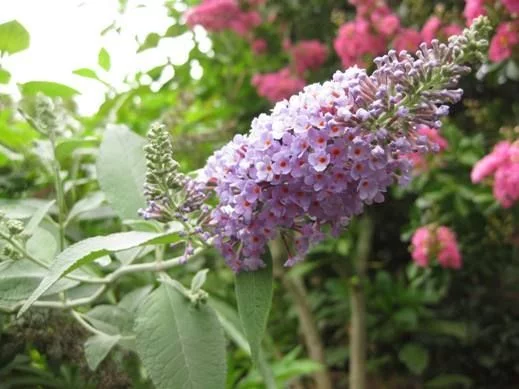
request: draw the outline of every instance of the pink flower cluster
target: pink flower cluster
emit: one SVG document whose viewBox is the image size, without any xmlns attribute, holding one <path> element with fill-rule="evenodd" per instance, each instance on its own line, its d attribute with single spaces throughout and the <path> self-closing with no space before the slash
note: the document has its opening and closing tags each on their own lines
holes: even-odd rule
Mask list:
<svg viewBox="0 0 519 389">
<path fill-rule="evenodd" d="M 315 70 L 320 68 L 326 60 L 327 56 L 327 47 L 318 40 L 305 40 L 297 43 L 291 49 L 291 53 L 295 66 L 297 74 L 302 75 L 307 70 Z"/>
<path fill-rule="evenodd" d="M 256 88 L 259 95 L 274 103 L 294 94 L 303 89 L 306 84 L 304 80 L 292 74 L 289 68 L 283 68 L 279 71 L 265 74 L 256 74 L 252 79 L 252 83 Z"/>
<path fill-rule="evenodd" d="M 510 207 L 519 200 L 519 141 L 512 143 L 506 141 L 502 141 L 497 144 L 491 153 L 476 163 L 471 173 L 471 178 L 473 183 L 478 183 L 487 177 L 494 175 L 493 191 L 494 196 L 505 209 Z"/>
<path fill-rule="evenodd" d="M 286 67 L 275 72 L 263 74 L 257 74 L 252 78 L 252 83 L 256 88 L 259 95 L 266 98 L 271 102 L 274 103 L 289 97 L 303 89 L 306 83 L 303 77 L 304 73 L 308 70 L 315 70 L 322 66 L 326 59 L 327 55 L 327 51 L 326 46 L 317 40 L 302 40 L 293 45 L 288 41 L 284 42 L 284 46 L 289 52 L 296 71 L 292 71 L 290 67 Z"/>
<path fill-rule="evenodd" d="M 508 11 L 508 12 L 513 13 L 519 13 L 519 0 L 501 0 L 502 3 Z"/>
<path fill-rule="evenodd" d="M 334 47 L 341 60 L 344 67 L 348 67 L 356 64 L 361 66 L 365 66 L 370 57 L 383 53 L 386 49 L 388 42 L 400 28 L 400 21 L 397 15 L 393 13 L 384 1 L 372 0 L 350 0 L 350 3 L 356 7 L 357 11 L 356 19 L 348 22 L 341 26 L 334 42 Z"/>
<path fill-rule="evenodd" d="M 498 27 L 496 33 L 490 42 L 489 57 L 493 62 L 499 62 L 509 58 L 512 56 L 513 50 L 519 43 L 519 21 L 502 22 Z"/>
<path fill-rule="evenodd" d="M 453 23 L 449 24 L 444 23 L 440 18 L 436 16 L 431 16 L 426 22 L 422 28 L 421 34 L 424 41 L 429 42 L 435 39 L 446 40 L 453 35 L 457 35 L 461 33 L 462 29 L 459 25 Z"/>
<path fill-rule="evenodd" d="M 417 266 L 424 267 L 428 267 L 430 259 L 436 258 L 441 267 L 447 268 L 460 269 L 462 265 L 462 260 L 455 235 L 448 227 L 443 226 L 437 227 L 425 226 L 417 229 L 412 238 L 412 257 Z"/>
<path fill-rule="evenodd" d="M 357 15 L 355 20 L 348 22 L 341 26 L 334 42 L 334 47 L 341 60 L 344 68 L 355 64 L 362 66 L 373 56 L 384 52 L 389 44 L 398 51 L 405 50 L 413 52 L 423 40 L 428 43 L 433 39 L 447 40 L 448 36 L 460 34 L 463 29 L 456 24 L 446 24 L 436 16 L 432 16 L 424 25 L 422 31 L 411 28 L 402 27 L 398 17 L 382 0 L 349 0 L 357 9 Z"/>
<path fill-rule="evenodd" d="M 481 15 L 486 15 L 485 3 L 489 0 L 465 0 L 465 6 L 463 14 L 467 21 L 467 25 L 470 25 L 473 19 Z"/>
<path fill-rule="evenodd" d="M 200 25 L 209 31 L 216 32 L 226 30 L 231 30 L 244 37 L 251 29 L 261 24 L 261 16 L 256 10 L 247 11 L 243 11 L 236 0 L 203 0 L 199 6 L 193 8 L 188 11 L 186 21 L 189 26 Z"/>
</svg>

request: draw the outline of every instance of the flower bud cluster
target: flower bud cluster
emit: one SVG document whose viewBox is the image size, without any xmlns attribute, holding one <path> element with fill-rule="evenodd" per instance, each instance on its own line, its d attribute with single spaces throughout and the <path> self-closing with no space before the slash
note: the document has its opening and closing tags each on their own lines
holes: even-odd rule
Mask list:
<svg viewBox="0 0 519 389">
<path fill-rule="evenodd" d="M 23 244 L 28 238 L 24 232 L 24 224 L 21 220 L 9 218 L 2 212 L 0 212 L 0 239 L 5 241 L 1 247 L 0 254 L 0 258 L 3 258 L 16 260 L 21 258 L 20 252 L 10 243 L 19 244 Z"/>
<path fill-rule="evenodd" d="M 410 180 L 412 164 L 407 156 L 411 152 L 426 153 L 439 147 L 417 131 L 423 124 L 435 129 L 441 125 L 440 118 L 448 114 L 447 104 L 458 102 L 463 92 L 456 88 L 460 76 L 470 70 L 461 63 L 473 56 L 472 50 L 485 50 L 481 30 L 486 30 L 486 22 L 479 18 L 471 29 L 465 31 L 463 36 L 450 38 L 448 45 L 433 41 L 430 48 L 423 44 L 414 57 L 406 52 L 392 52 L 375 60 L 377 68 L 371 76 L 365 70 L 354 67 L 334 75 L 332 81 L 307 86 L 301 93 L 276 104 L 270 115 L 263 114 L 254 120 L 249 134 L 237 136 L 208 160 L 200 181 L 213 184 L 219 203 L 210 216 L 215 237 L 214 242 L 234 271 L 255 270 L 265 265 L 261 258 L 267 242 L 278 234 L 295 233 L 294 247 L 289 249 L 289 259 L 285 265 L 291 265 L 301 260 L 311 245 L 323 238 L 325 231 L 339 232 L 353 216 L 362 212 L 364 205 L 383 201 L 388 187 L 395 182 L 405 184 Z"/>
<path fill-rule="evenodd" d="M 148 201 L 147 208 L 139 210 L 139 214 L 144 218 L 167 222 L 174 220 L 186 221 L 189 214 L 199 210 L 206 198 L 206 193 L 202 190 L 201 185 L 188 176 L 179 171 L 179 166 L 173 157 L 171 141 L 169 134 L 163 125 L 153 125 L 148 134 L 149 143 L 145 147 L 145 152 L 147 168 L 145 181 L 144 194 Z"/>
</svg>

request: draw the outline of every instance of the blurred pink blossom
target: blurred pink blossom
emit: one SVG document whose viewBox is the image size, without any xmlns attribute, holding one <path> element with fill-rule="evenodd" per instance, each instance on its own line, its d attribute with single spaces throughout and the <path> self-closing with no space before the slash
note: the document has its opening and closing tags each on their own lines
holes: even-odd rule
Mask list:
<svg viewBox="0 0 519 389">
<path fill-rule="evenodd" d="M 266 40 L 259 38 L 257 39 L 256 39 L 251 43 L 251 47 L 253 52 L 258 55 L 264 54 L 267 50 L 268 46 Z"/>
<path fill-rule="evenodd" d="M 473 183 L 479 183 L 485 178 L 492 174 L 496 171 L 498 167 L 505 163 L 509 157 L 510 143 L 506 141 L 503 141 L 496 144 L 492 152 L 476 163 L 472 170 L 471 175 L 471 179 Z"/>
<path fill-rule="evenodd" d="M 461 255 L 458 248 L 458 244 L 454 233 L 448 228 L 444 226 L 440 226 L 436 231 L 436 235 L 439 247 L 437 256 L 439 264 L 443 267 L 446 268 L 460 269 L 462 264 Z"/>
<path fill-rule="evenodd" d="M 414 52 L 419 49 L 417 48 L 422 41 L 422 37 L 419 31 L 411 28 L 404 28 L 399 31 L 393 42 L 393 47 L 398 51 L 406 50 L 410 52 Z"/>
<path fill-rule="evenodd" d="M 356 20 L 348 22 L 342 25 L 334 42 L 334 48 L 341 60 L 344 67 L 349 67 L 355 64 L 361 66 L 365 65 L 367 55 L 373 56 L 384 52 L 386 47 L 386 40 L 381 36 L 376 34 L 370 30 L 370 25 L 368 21 L 358 17 Z"/>
<path fill-rule="evenodd" d="M 413 236 L 411 241 L 412 245 L 412 257 L 416 264 L 421 267 L 425 267 L 428 265 L 429 253 L 429 248 L 431 244 L 431 233 L 428 227 L 419 227 L 415 232 Z"/>
<path fill-rule="evenodd" d="M 465 6 L 463 14 L 467 22 L 467 26 L 471 24 L 472 20 L 481 15 L 485 15 L 486 13 L 485 4 L 485 0 L 465 0 Z"/>
<path fill-rule="evenodd" d="M 305 85 L 305 81 L 291 74 L 290 70 L 287 68 L 283 68 L 276 72 L 264 74 L 256 74 L 252 79 L 252 83 L 256 88 L 259 95 L 266 98 L 273 103 L 287 98 L 303 89 Z"/>
<path fill-rule="evenodd" d="M 294 60 L 297 73 L 301 75 L 307 70 L 315 70 L 322 66 L 326 60 L 327 54 L 326 46 L 318 40 L 307 40 L 305 41 L 301 41 L 294 45 L 291 50 Z"/>
<path fill-rule="evenodd" d="M 519 0 L 501 0 L 501 1 L 508 11 L 508 12 L 513 13 L 519 13 Z"/>
<path fill-rule="evenodd" d="M 255 11 L 250 11 L 246 12 L 242 11 L 236 0 L 204 0 L 201 4 L 191 9 L 187 12 L 186 21 L 189 26 L 200 25 L 207 29 L 208 31 L 217 32 L 229 29 L 234 31 L 238 34 L 243 36 L 249 31 L 261 23 L 261 16 Z"/>
<path fill-rule="evenodd" d="M 513 49 L 519 42 L 519 22 L 506 22 L 499 25 L 495 34 L 490 43 L 489 54 L 489 58 L 494 62 L 500 62 L 512 56 Z"/>
<path fill-rule="evenodd" d="M 421 31 L 423 39 L 426 43 L 430 43 L 432 39 L 438 39 L 444 41 L 446 41 L 451 35 L 455 35 L 461 33 L 462 27 L 456 24 L 450 23 L 452 24 L 445 25 L 439 17 L 435 16 L 431 16 L 426 22 L 422 28 L 422 31 Z"/>
<path fill-rule="evenodd" d="M 428 266 L 430 258 L 436 257 L 441 267 L 448 268 L 459 269 L 462 265 L 462 260 L 455 235 L 448 227 L 442 226 L 436 228 L 429 226 L 425 226 L 417 229 L 413 235 L 411 242 L 412 246 L 411 254 L 413 259 L 417 266 L 424 267 Z"/>
<path fill-rule="evenodd" d="M 512 144 L 506 141 L 502 141 L 496 145 L 491 153 L 476 163 L 471 173 L 472 182 L 476 183 L 493 174 L 494 175 L 493 192 L 495 199 L 505 208 L 509 208 L 519 200 L 519 140 Z"/>
</svg>

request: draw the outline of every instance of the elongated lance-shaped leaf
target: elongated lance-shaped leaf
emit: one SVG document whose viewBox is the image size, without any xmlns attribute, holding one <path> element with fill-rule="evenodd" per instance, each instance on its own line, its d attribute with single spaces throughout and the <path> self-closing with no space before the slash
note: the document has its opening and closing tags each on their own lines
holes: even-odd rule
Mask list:
<svg viewBox="0 0 519 389">
<path fill-rule="evenodd" d="M 138 310 L 135 328 L 137 351 L 155 386 L 159 389 L 181 388 L 198 389 L 225 389 L 226 371 L 225 339 L 217 316 L 209 305 L 201 304 L 195 307 L 185 296 L 169 283 L 164 283 L 149 295 Z"/>
<path fill-rule="evenodd" d="M 135 231 L 110 234 L 112 235 L 94 237 L 79 242 L 69 247 L 59 254 L 51 266 L 47 275 L 42 281 L 38 287 L 26 301 L 20 310 L 18 316 L 22 315 L 36 300 L 58 280 L 66 274 L 79 267 L 95 260 L 96 259 L 115 251 L 125 250 L 136 247 L 154 244 L 173 243 L 178 237 L 178 232 L 184 227 L 179 223 L 174 223 L 169 231 L 165 233 L 137 232 Z"/>
<path fill-rule="evenodd" d="M 255 362 L 259 364 L 261 342 L 264 336 L 268 317 L 271 306 L 273 294 L 273 277 L 272 260 L 269 254 L 265 259 L 267 266 L 261 270 L 239 273 L 236 277 L 236 285 L 235 289 L 240 319 L 248 341 L 250 346 L 252 357 Z"/>
</svg>

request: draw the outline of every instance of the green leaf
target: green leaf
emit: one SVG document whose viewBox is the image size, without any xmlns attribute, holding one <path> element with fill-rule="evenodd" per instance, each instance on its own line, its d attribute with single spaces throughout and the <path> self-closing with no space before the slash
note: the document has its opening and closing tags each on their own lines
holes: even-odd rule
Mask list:
<svg viewBox="0 0 519 389">
<path fill-rule="evenodd" d="M 261 344 L 264 335 L 271 306 L 273 294 L 273 285 L 272 262 L 270 255 L 266 260 L 267 266 L 261 270 L 239 273 L 236 277 L 236 285 L 235 289 L 240 319 L 249 343 L 253 360 L 258 364 Z"/>
<path fill-rule="evenodd" d="M 42 280 L 46 273 L 46 269 L 41 267 L 26 259 L 15 261 L 8 261 L 0 263 L 0 306 L 10 308 L 19 302 L 28 298 Z M 59 281 L 51 288 L 44 293 L 44 296 L 51 295 L 73 287 L 80 284 L 76 281 L 65 279 Z"/>
<path fill-rule="evenodd" d="M 58 250 L 58 244 L 53 234 L 47 230 L 42 228 L 36 228 L 33 234 L 27 242 L 26 247 L 28 253 L 44 262 L 49 263 L 54 259 Z"/>
<path fill-rule="evenodd" d="M 18 313 L 19 317 L 44 293 L 57 281 L 66 274 L 79 267 L 95 260 L 96 259 L 115 251 L 124 250 L 135 247 L 154 244 L 173 243 L 178 237 L 178 232 L 183 228 L 179 223 L 175 223 L 171 230 L 163 234 L 133 231 L 129 232 L 115 233 L 110 235 L 93 237 L 76 243 L 70 246 L 60 253 L 52 264 L 48 273 L 37 288 L 27 300 Z"/>
<path fill-rule="evenodd" d="M 425 383 L 425 388 L 429 389 L 430 388 L 446 389 L 449 388 L 457 388 L 461 387 L 466 388 L 470 388 L 472 385 L 472 380 L 468 377 L 462 375 L 452 374 L 443 374 Z"/>
<path fill-rule="evenodd" d="M 117 306 L 105 304 L 101 304 L 96 306 L 88 312 L 85 316 L 96 328 L 110 335 L 115 335 L 119 334 L 124 335 L 132 335 L 134 322 L 132 314 L 124 308 Z"/>
<path fill-rule="evenodd" d="M 81 138 L 75 138 L 63 139 L 59 140 L 56 146 L 56 158 L 61 161 L 72 156 L 75 151 L 79 149 L 84 149 L 95 148 L 99 145 L 99 140 L 95 137 L 90 137 L 86 136 Z"/>
<path fill-rule="evenodd" d="M 179 292 L 167 283 L 163 283 L 160 287 L 150 294 L 139 309 L 135 327 L 137 350 L 143 364 L 149 373 L 157 389 L 181 388 L 200 389 L 225 389 L 226 377 L 226 360 L 225 339 L 217 317 L 212 308 L 205 304 L 200 305 L 196 308 Z"/>
<path fill-rule="evenodd" d="M 158 44 L 160 40 L 160 35 L 156 33 L 150 33 L 145 39 L 145 41 L 140 46 L 137 51 L 137 53 L 141 52 L 148 49 L 157 47 Z"/>
<path fill-rule="evenodd" d="M 94 70 L 86 68 L 81 68 L 73 71 L 72 73 L 82 77 L 89 78 L 97 80 L 99 80 L 99 78 Z"/>
<path fill-rule="evenodd" d="M 420 345 L 411 343 L 406 343 L 399 353 L 399 358 L 407 367 L 411 372 L 417 375 L 421 374 L 427 366 L 429 361 L 429 353 L 425 348 Z"/>
<path fill-rule="evenodd" d="M 11 78 L 11 73 L 4 69 L 1 69 L 0 67 L 0 84 L 8 84 Z"/>
<path fill-rule="evenodd" d="M 66 85 L 58 83 L 53 82 L 41 81 L 32 81 L 23 84 L 19 84 L 19 86 L 23 95 L 35 95 L 38 93 L 42 93 L 50 97 L 61 97 L 65 99 L 68 99 L 80 93 L 76 90 Z"/>
<path fill-rule="evenodd" d="M 120 339 L 120 336 L 100 335 L 96 335 L 90 338 L 84 343 L 85 356 L 87 363 L 91 370 L 95 371 L 99 365 L 106 357 L 113 347 L 117 344 Z"/>
<path fill-rule="evenodd" d="M 99 53 L 98 56 L 98 63 L 105 71 L 109 71 L 109 70 L 111 66 L 111 59 L 109 54 L 105 48 L 102 48 Z"/>
<path fill-rule="evenodd" d="M 152 289 L 152 285 L 148 285 L 143 287 L 135 289 L 124 296 L 118 304 L 118 307 L 124 309 L 130 313 L 134 313 L 144 300 L 148 296 Z"/>
<path fill-rule="evenodd" d="M 138 209 L 145 207 L 145 198 L 143 193 L 146 165 L 143 148 L 146 143 L 144 139 L 122 126 L 113 126 L 106 131 L 100 147 L 97 163 L 97 174 L 100 185 L 105 194 L 108 201 L 121 219 L 135 219 L 138 215 Z"/>
<path fill-rule="evenodd" d="M 29 235 L 33 234 L 35 230 L 48 213 L 51 207 L 55 204 L 56 200 L 52 200 L 48 202 L 43 204 L 38 208 L 25 227 L 24 232 Z"/>
<path fill-rule="evenodd" d="M 74 205 L 70 211 L 66 220 L 65 223 L 66 224 L 70 223 L 72 220 L 81 214 L 99 208 L 105 200 L 105 196 L 104 193 L 98 191 L 89 194 L 85 197 L 74 204 Z"/>
<path fill-rule="evenodd" d="M 13 20 L 5 23 L 0 24 L 0 52 L 4 52 L 6 53 L 13 54 L 17 52 L 22 51 L 28 48 L 30 43 L 30 36 L 27 30 L 16 20 Z"/>
<path fill-rule="evenodd" d="M 195 293 L 199 291 L 202 287 L 205 282 L 207 277 L 208 269 L 203 269 L 199 271 L 198 271 L 193 278 L 191 284 L 191 292 Z"/>
<path fill-rule="evenodd" d="M 251 355 L 250 348 L 242 328 L 238 313 L 230 306 L 222 301 L 211 298 L 209 301 L 210 306 L 215 310 L 222 326 L 226 334 L 235 342 L 237 346 L 244 350 L 249 355 Z M 265 357 L 265 352 L 261 348 L 259 355 L 258 370 L 267 389 L 276 389 L 276 383 L 272 369 Z"/>
</svg>

